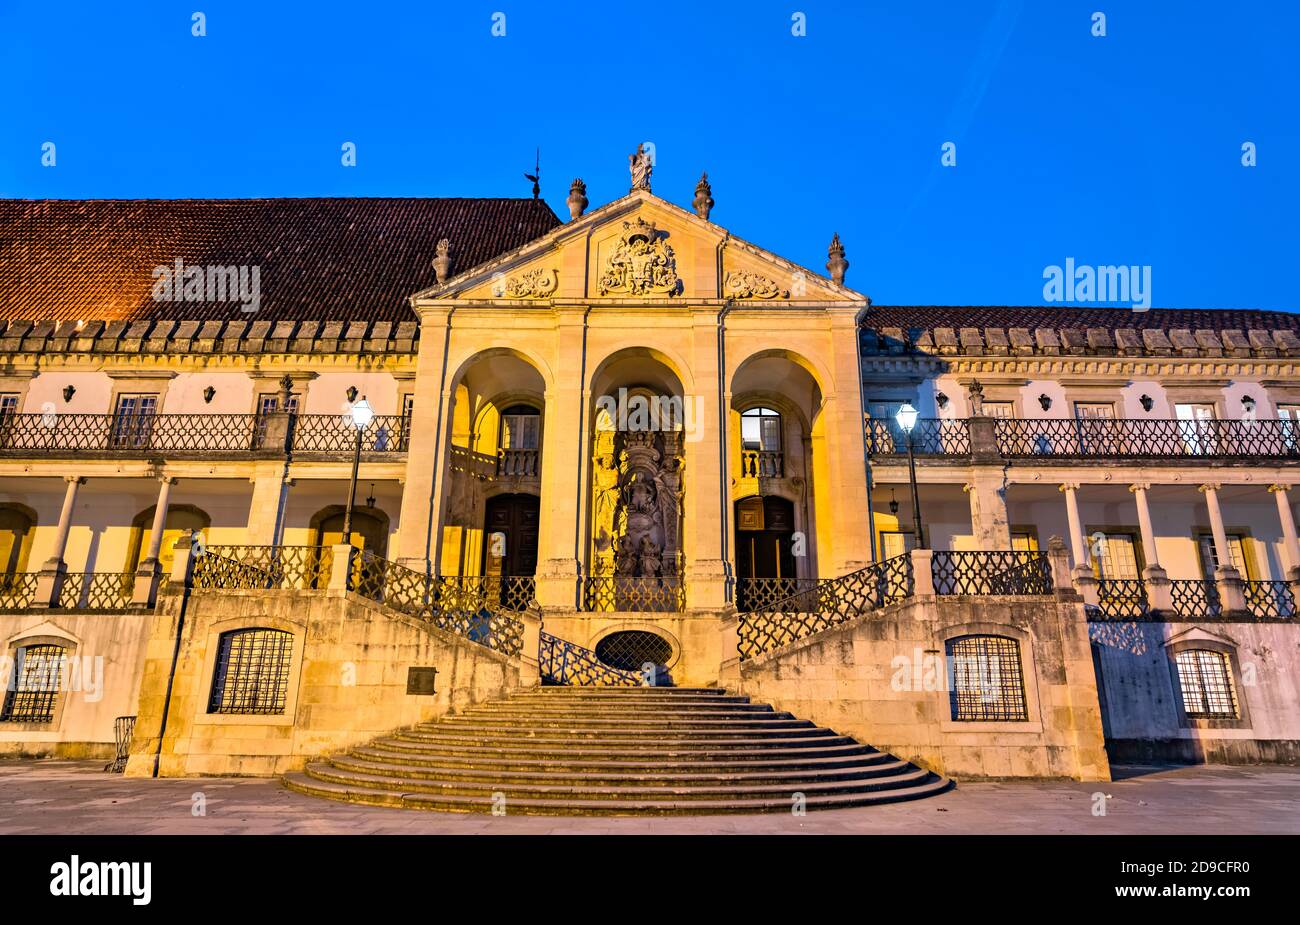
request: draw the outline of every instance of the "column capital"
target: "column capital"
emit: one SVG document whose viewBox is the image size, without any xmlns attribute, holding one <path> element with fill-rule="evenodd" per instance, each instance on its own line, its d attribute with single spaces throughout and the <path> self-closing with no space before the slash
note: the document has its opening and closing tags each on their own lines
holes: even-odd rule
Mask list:
<svg viewBox="0 0 1300 925">
<path fill-rule="evenodd" d="M 1292 486 L 1288 484 L 1275 483 L 1268 486 L 1267 490 L 1271 493 L 1284 493 L 1290 490 Z"/>
<path fill-rule="evenodd" d="M 1151 483 L 1147 482 L 1136 482 L 1129 485 L 1129 491 L 1134 493 L 1147 490 L 1151 487 Z"/>
<path fill-rule="evenodd" d="M 1203 493 L 1212 491 L 1216 491 L 1221 487 L 1221 483 L 1203 483 L 1197 486 L 1198 491 Z"/>
<path fill-rule="evenodd" d="M 1076 491 L 1080 486 L 1080 483 L 1076 482 L 1067 482 L 1059 485 L 1057 490 L 1064 492 Z"/>
<path fill-rule="evenodd" d="M 85 484 L 87 479 L 83 476 L 65 475 L 63 478 L 66 484 Z"/>
<path fill-rule="evenodd" d="M 178 481 L 177 477 L 170 475 L 160 474 L 156 476 L 159 483 L 164 484 L 174 484 Z"/>
</svg>

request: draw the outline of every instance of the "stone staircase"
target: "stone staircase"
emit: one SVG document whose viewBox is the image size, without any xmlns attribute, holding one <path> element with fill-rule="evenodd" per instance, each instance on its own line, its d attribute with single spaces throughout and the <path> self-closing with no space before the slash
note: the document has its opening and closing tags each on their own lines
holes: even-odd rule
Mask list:
<svg viewBox="0 0 1300 925">
<path fill-rule="evenodd" d="M 951 787 L 949 780 L 812 723 L 716 688 L 541 687 L 397 732 L 285 776 L 286 786 L 298 792 L 351 802 L 448 811 L 556 815 L 650 815 L 791 812 L 797 794 L 804 794 L 806 809 L 832 809 L 909 800 L 936 794 Z"/>
</svg>

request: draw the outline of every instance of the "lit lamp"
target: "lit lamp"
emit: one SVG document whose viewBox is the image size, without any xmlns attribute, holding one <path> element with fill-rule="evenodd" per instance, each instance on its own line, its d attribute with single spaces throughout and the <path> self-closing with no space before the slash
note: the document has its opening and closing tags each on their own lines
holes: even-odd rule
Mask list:
<svg viewBox="0 0 1300 925">
<path fill-rule="evenodd" d="M 915 536 L 915 548 L 925 548 L 923 537 L 919 501 L 919 494 L 915 468 L 915 461 L 912 437 L 912 433 L 919 416 L 917 410 L 908 403 L 904 403 L 896 415 L 896 421 L 906 436 L 907 450 Z"/>
<path fill-rule="evenodd" d="M 373 419 L 375 413 L 364 396 L 358 401 L 354 402 L 349 410 L 349 414 L 356 431 L 354 456 L 350 482 L 349 498 L 345 513 L 345 519 L 341 544 L 349 544 L 351 540 L 353 509 L 355 504 L 357 483 L 362 445 L 363 432 Z"/>
</svg>

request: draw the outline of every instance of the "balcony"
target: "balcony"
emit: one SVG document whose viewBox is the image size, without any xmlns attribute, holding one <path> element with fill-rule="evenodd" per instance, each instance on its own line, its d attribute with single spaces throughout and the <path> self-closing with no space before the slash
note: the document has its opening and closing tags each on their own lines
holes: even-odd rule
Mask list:
<svg viewBox="0 0 1300 925">
<path fill-rule="evenodd" d="M 741 456 L 741 471 L 742 477 L 751 478 L 783 478 L 783 455 L 781 451 L 742 449 Z"/>
<path fill-rule="evenodd" d="M 537 478 L 539 470 L 539 449 L 502 449 L 498 451 L 497 472 L 497 477 Z"/>
<path fill-rule="evenodd" d="M 340 415 L 172 414 L 136 415 L 48 413 L 6 415 L 0 419 L 0 455 L 8 456 L 93 454 L 112 457 L 187 456 L 201 457 L 283 452 L 341 455 L 354 451 L 357 430 Z M 363 454 L 386 455 L 406 452 L 409 439 L 409 418 L 402 415 L 376 416 L 361 433 Z M 282 437 L 270 425 L 280 418 Z"/>
<path fill-rule="evenodd" d="M 986 428 L 984 446 L 1009 461 L 1030 459 L 1204 461 L 1241 460 L 1300 461 L 1300 425 L 1286 420 L 1241 421 L 1164 419 L 919 419 L 912 433 L 913 452 L 918 456 L 956 459 L 969 457 L 981 442 L 971 439 L 977 425 Z M 907 437 L 893 420 L 869 419 L 865 420 L 867 451 L 872 456 L 893 456 L 907 453 Z"/>
</svg>

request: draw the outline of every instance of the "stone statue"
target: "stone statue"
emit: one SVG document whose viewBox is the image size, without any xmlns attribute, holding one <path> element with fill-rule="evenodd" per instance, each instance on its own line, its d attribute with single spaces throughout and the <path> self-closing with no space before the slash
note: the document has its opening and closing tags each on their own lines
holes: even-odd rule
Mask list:
<svg viewBox="0 0 1300 925">
<path fill-rule="evenodd" d="M 638 552 L 641 576 L 646 578 L 657 577 L 661 572 L 662 562 L 660 548 L 647 533 L 641 540 Z"/>
<path fill-rule="evenodd" d="M 650 155 L 644 149 L 644 144 L 638 144 L 636 152 L 629 156 L 629 165 L 632 181 L 632 190 L 643 189 L 649 191 L 651 188 L 650 181 L 653 168 Z"/>
<path fill-rule="evenodd" d="M 697 215 L 704 220 L 708 220 L 711 210 L 715 203 L 711 195 L 711 187 L 708 181 L 707 172 L 704 172 L 696 186 L 694 199 L 692 203 Z"/>
<path fill-rule="evenodd" d="M 631 537 L 625 535 L 619 539 L 615 558 L 615 575 L 621 577 L 630 577 L 635 574 L 639 558 L 636 546 Z"/>
</svg>

